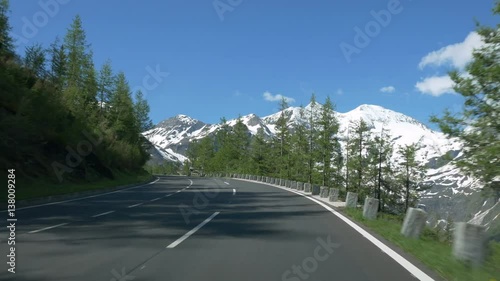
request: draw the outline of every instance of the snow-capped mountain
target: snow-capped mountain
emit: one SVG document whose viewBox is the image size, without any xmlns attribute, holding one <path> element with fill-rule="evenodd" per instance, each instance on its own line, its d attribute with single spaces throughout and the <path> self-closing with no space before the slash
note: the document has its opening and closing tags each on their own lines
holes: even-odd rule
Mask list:
<svg viewBox="0 0 500 281">
<path fill-rule="evenodd" d="M 345 145 L 342 135 L 346 136 L 353 122 L 363 119 L 370 129 L 371 134 L 380 134 L 382 129 L 393 137 L 395 147 L 417 143 L 423 148 L 419 150 L 418 158 L 430 167 L 426 181 L 433 187 L 421 194 L 421 203 L 430 213 L 439 214 L 431 219 L 430 223 L 436 223 L 449 217 L 455 221 L 463 221 L 467 220 L 490 227 L 500 226 L 500 215 L 499 217 L 500 202 L 495 202 L 491 199 L 483 198 L 480 191 L 481 186 L 479 182 L 463 174 L 449 161 L 443 159 L 446 154 L 459 158 L 462 144 L 457 140 L 447 138 L 443 133 L 432 130 L 414 118 L 376 105 L 368 105 L 364 104 L 346 113 L 334 112 L 340 124 L 341 144 Z M 182 162 L 187 159 L 185 155 L 190 142 L 215 133 L 222 124 L 207 124 L 185 115 L 178 115 L 161 122 L 152 129 L 142 134 L 154 145 L 159 154 L 166 160 Z M 283 112 L 279 112 L 261 118 L 254 114 L 250 114 L 241 117 L 242 122 L 248 127 L 251 134 L 256 134 L 259 128 L 263 129 L 265 134 L 270 136 L 276 134 L 275 125 Z M 310 104 L 304 107 L 303 111 L 298 107 L 290 107 L 284 110 L 288 125 L 307 122 L 311 113 L 314 120 L 319 120 L 321 104 L 316 103 L 315 107 Z M 235 126 L 237 119 L 227 121 L 228 126 Z M 395 148 L 393 157 L 396 162 L 398 157 Z"/>
</svg>

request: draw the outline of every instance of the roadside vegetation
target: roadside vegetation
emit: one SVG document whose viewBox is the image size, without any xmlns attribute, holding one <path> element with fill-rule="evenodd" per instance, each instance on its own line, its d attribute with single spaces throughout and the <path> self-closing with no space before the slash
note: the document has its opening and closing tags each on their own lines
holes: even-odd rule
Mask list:
<svg viewBox="0 0 500 281">
<path fill-rule="evenodd" d="M 26 47 L 24 54 L 16 54 L 13 40 L 9 34 L 9 1 L 0 0 L 0 159 L 1 175 L 9 169 L 15 169 L 18 199 L 62 193 L 84 189 L 93 189 L 108 186 L 100 183 L 120 183 L 128 181 L 134 182 L 136 177 L 144 174 L 143 166 L 149 158 L 146 148 L 146 141 L 140 133 L 150 128 L 152 124 L 148 116 L 149 107 L 141 92 L 132 93 L 124 72 L 114 72 L 110 60 L 99 67 L 94 66 L 93 53 L 87 41 L 81 18 L 77 15 L 61 39 L 55 38 L 50 46 L 35 44 Z"/>
<path fill-rule="evenodd" d="M 381 213 L 376 220 L 367 220 L 363 218 L 362 209 L 345 209 L 343 213 L 399 247 L 419 260 L 424 264 L 447 280 L 454 281 L 481 281 L 500 280 L 500 243 L 493 241 L 489 242 L 489 248 L 491 252 L 483 266 L 475 267 L 469 264 L 456 260 L 452 254 L 452 236 L 451 229 L 436 229 L 426 228 L 419 239 L 413 239 L 405 237 L 400 233 L 404 217 Z"/>
</svg>

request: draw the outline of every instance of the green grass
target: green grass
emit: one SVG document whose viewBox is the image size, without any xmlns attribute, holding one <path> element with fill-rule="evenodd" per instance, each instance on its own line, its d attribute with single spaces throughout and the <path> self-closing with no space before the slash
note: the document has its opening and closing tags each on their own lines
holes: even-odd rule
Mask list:
<svg viewBox="0 0 500 281">
<path fill-rule="evenodd" d="M 92 191 L 130 184 L 134 184 L 148 181 L 153 177 L 148 173 L 144 172 L 133 174 L 115 173 L 115 179 L 112 180 L 104 178 L 89 182 L 82 182 L 76 183 L 72 182 L 54 183 L 44 180 L 40 180 L 36 182 L 26 182 L 18 178 L 16 181 L 16 201 L 30 199 L 42 198 L 50 196 L 68 194 L 86 191 Z M 2 196 L 2 201 L 6 203 L 7 195 L 5 192 Z"/>
<path fill-rule="evenodd" d="M 434 230 L 428 229 L 424 231 L 419 239 L 412 239 L 404 237 L 400 233 L 403 218 L 384 214 L 379 214 L 378 220 L 364 220 L 361 209 L 346 209 L 344 213 L 356 221 L 366 226 L 386 239 L 398 246 L 406 252 L 412 255 L 439 274 L 445 279 L 451 281 L 500 281 L 500 243 L 491 242 L 490 245 L 491 254 L 482 267 L 474 267 L 462 262 L 456 260 L 452 255 L 452 248 L 450 242 L 441 242 L 438 235 Z"/>
</svg>

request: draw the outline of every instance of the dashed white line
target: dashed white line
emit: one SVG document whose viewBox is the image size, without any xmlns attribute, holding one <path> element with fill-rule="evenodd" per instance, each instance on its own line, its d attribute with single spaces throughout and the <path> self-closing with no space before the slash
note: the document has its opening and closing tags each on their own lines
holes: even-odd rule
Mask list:
<svg viewBox="0 0 500 281">
<path fill-rule="evenodd" d="M 227 185 L 231 185 L 227 182 L 223 182 Z"/>
<path fill-rule="evenodd" d="M 113 211 L 110 211 L 102 213 L 92 216 L 94 218 L 102 216 L 113 213 L 114 211 L 115 213 L 114 209 Z"/>
<path fill-rule="evenodd" d="M 173 195 L 174 194 L 168 194 L 163 197 L 169 197 Z"/>
<path fill-rule="evenodd" d="M 144 203 L 136 203 L 138 204 L 131 205 L 126 208 L 131 208 L 139 206 L 143 204 Z"/>
<path fill-rule="evenodd" d="M 48 227 L 47 227 L 40 229 L 28 232 L 29 233 L 35 233 L 43 231 L 50 229 L 51 229 L 65 225 L 70 224 L 68 223 L 63 223 L 56 225 Z"/>
<path fill-rule="evenodd" d="M 190 236 L 200 229 L 202 227 L 209 222 L 216 216 L 221 212 L 215 212 L 215 213 L 210 216 L 210 217 L 206 219 L 201 223 L 193 229 L 188 232 L 180 238 L 175 241 L 166 247 L 167 248 L 174 248 L 185 240 Z"/>
<path fill-rule="evenodd" d="M 233 195 L 237 194 L 236 193 L 236 189 L 233 189 Z"/>
<path fill-rule="evenodd" d="M 153 202 L 158 200 L 161 199 L 160 196 L 159 198 L 155 198 L 150 200 L 150 202 Z"/>
<path fill-rule="evenodd" d="M 151 185 L 159 181 L 159 178 L 149 183 L 137 186 L 135 186 L 128 188 L 120 189 L 115 191 L 94 195 L 78 198 L 67 200 L 52 202 L 49 203 L 30 206 L 18 208 L 15 210 L 21 210 L 34 208 L 53 205 L 76 201 L 103 196 L 105 195 L 117 193 L 146 186 Z M 2 212 L 6 212 L 9 210 L 1 210 L 0 213 Z"/>
</svg>

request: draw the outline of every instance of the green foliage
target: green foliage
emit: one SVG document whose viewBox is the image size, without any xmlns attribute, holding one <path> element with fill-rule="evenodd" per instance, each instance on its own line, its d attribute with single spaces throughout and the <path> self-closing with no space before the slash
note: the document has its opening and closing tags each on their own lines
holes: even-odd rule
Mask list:
<svg viewBox="0 0 500 281">
<path fill-rule="evenodd" d="M 437 123 L 443 132 L 450 136 L 459 138 L 464 144 L 463 156 L 456 163 L 464 171 L 482 180 L 486 192 L 500 199 L 500 162 L 498 158 L 500 151 L 500 34 L 500 24 L 495 27 L 478 26 L 477 32 L 486 44 L 473 52 L 473 61 L 465 69 L 468 75 L 463 75 L 456 71 L 450 72 L 450 77 L 455 83 L 454 90 L 463 97 L 464 103 L 462 111 L 454 114 L 447 110 L 441 118 L 432 115 L 431 121 Z M 500 15 L 500 2 L 496 1 L 493 11 L 495 15 Z"/>
<path fill-rule="evenodd" d="M 100 110 L 97 97 L 100 87 L 92 58 L 92 52 L 89 48 L 80 18 L 76 17 L 66 35 L 64 44 L 60 44 L 57 38 L 48 50 L 43 50 L 40 45 L 36 44 L 27 48 L 25 57 L 17 62 L 6 60 L 5 54 L 9 51 L 4 42 L 0 47 L 3 56 L 0 60 L 0 132 L 0 165 L 2 169 L 15 168 L 28 185 L 44 180 L 56 184 L 72 182 L 78 183 L 98 181 L 103 178 L 113 178 L 121 173 L 134 173 L 142 171 L 142 167 L 149 157 L 145 147 L 145 140 L 140 134 L 140 128 L 146 118 L 148 107 L 145 100 L 141 98 L 138 105 L 134 104 L 124 73 L 120 74 L 106 90 L 115 99 L 109 100 L 108 113 L 104 118 L 98 118 Z M 4 31 L 9 29 L 6 21 L 7 1 L 0 1 L 0 38 Z M 138 115 L 139 107 L 142 111 Z"/>
</svg>

